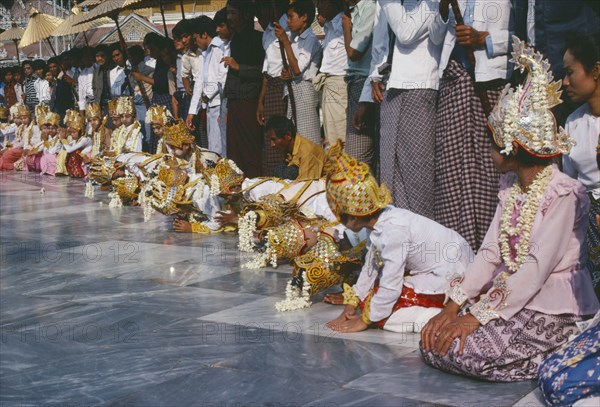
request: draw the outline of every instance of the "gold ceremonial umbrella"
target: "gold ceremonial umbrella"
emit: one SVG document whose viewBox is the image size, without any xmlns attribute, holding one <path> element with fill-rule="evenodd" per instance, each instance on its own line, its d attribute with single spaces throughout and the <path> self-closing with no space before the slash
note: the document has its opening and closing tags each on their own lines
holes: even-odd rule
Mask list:
<svg viewBox="0 0 600 407">
<path fill-rule="evenodd" d="M 20 66 L 20 60 L 18 42 L 23 36 L 25 30 L 17 27 L 16 22 L 12 21 L 12 27 L 0 34 L 0 41 L 10 41 L 14 42 L 16 50 L 18 63 Z"/>
<path fill-rule="evenodd" d="M 104 0 L 86 0 L 79 4 L 79 7 L 85 7 L 94 6 L 102 2 Z"/>
<path fill-rule="evenodd" d="M 80 7 L 76 5 L 76 6 L 71 9 L 71 13 L 69 17 L 59 26 L 53 31 L 52 36 L 64 36 L 74 34 L 83 33 L 87 45 L 88 43 L 87 37 L 84 32 L 90 30 L 111 22 L 110 18 L 101 18 L 96 20 L 85 22 L 86 23 L 76 24 L 75 22 L 78 17 L 82 13 Z"/>
<path fill-rule="evenodd" d="M 65 21 L 63 19 L 39 12 L 38 10 L 32 7 L 28 24 L 19 45 L 19 48 L 23 48 L 36 42 L 46 39 L 54 55 L 56 56 L 56 52 L 49 39 L 55 29 Z"/>
</svg>

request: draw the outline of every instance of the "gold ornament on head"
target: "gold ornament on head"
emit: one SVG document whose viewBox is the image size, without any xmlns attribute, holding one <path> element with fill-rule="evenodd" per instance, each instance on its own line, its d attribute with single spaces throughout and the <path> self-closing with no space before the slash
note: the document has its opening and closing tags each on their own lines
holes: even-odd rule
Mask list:
<svg viewBox="0 0 600 407">
<path fill-rule="evenodd" d="M 35 108 L 35 118 L 37 123 L 40 124 L 40 121 L 43 120 L 43 116 L 50 112 L 49 107 L 50 106 L 43 104 L 38 104 Z"/>
<path fill-rule="evenodd" d="M 85 128 L 85 123 L 79 111 L 71 109 L 66 111 L 64 120 L 64 124 L 71 128 L 81 131 Z"/>
<path fill-rule="evenodd" d="M 374 177 L 370 174 L 368 165 L 357 161 L 344 152 L 342 142 L 340 140 L 328 150 L 326 167 L 327 173 L 327 184 L 326 189 L 328 202 L 331 209 L 338 218 L 343 214 L 359 217 L 369 216 L 384 208 L 392 202 L 391 193 L 385 185 L 379 185 Z"/>
<path fill-rule="evenodd" d="M 96 118 L 102 118 L 100 105 L 96 103 L 91 103 L 86 106 L 85 112 L 85 116 L 88 121 L 93 119 Z"/>
<path fill-rule="evenodd" d="M 187 127 L 184 122 L 180 119 L 179 119 L 170 126 L 165 126 L 164 133 L 163 137 L 166 144 L 177 148 L 181 148 L 185 144 L 192 144 L 195 142 L 195 138 L 189 131 Z"/>
<path fill-rule="evenodd" d="M 117 115 L 123 115 L 127 114 L 131 115 L 135 117 L 136 115 L 136 111 L 134 102 L 133 97 L 129 96 L 122 96 L 117 99 L 117 106 L 116 111 Z"/>
<path fill-rule="evenodd" d="M 496 144 L 503 149 L 502 153 L 508 155 L 513 149 L 513 141 L 534 156 L 544 158 L 550 158 L 568 153 L 575 143 L 562 127 L 557 129 L 556 119 L 550 109 L 562 103 L 561 96 L 561 81 L 554 81 L 549 62 L 543 59 L 543 55 L 529 47 L 517 37 L 513 35 L 513 50 L 511 62 L 515 63 L 515 69 L 519 69 L 523 73 L 526 69 L 528 73 L 525 83 L 514 89 L 507 85 L 488 120 L 488 125 L 492 132 Z"/>
<path fill-rule="evenodd" d="M 128 202 L 136 200 L 138 197 L 140 187 L 138 178 L 134 176 L 128 176 L 119 178 L 112 181 L 112 185 L 116 188 L 116 192 L 119 196 L 124 202 Z"/>
<path fill-rule="evenodd" d="M 20 104 L 17 103 L 10 107 L 9 111 L 10 119 L 13 120 L 17 117 L 19 116 L 19 112 L 18 107 Z"/>
<path fill-rule="evenodd" d="M 59 114 L 51 112 L 46 114 L 41 117 L 38 123 L 40 125 L 50 125 L 58 127 L 60 124 L 60 116 Z"/>
<path fill-rule="evenodd" d="M 111 117 L 120 116 L 120 113 L 118 113 L 118 99 L 112 99 L 108 101 L 108 105 L 109 115 Z"/>
<path fill-rule="evenodd" d="M 162 123 L 160 124 L 166 125 L 174 120 L 171 113 L 165 106 L 153 105 L 147 110 L 146 117 L 146 123 L 157 122 Z"/>
<path fill-rule="evenodd" d="M 25 116 L 31 116 L 31 111 L 30 113 L 29 107 L 23 104 L 18 104 L 16 110 L 16 112 L 18 117 Z"/>
<path fill-rule="evenodd" d="M 293 219 L 288 222 L 274 228 L 268 229 L 266 236 L 270 247 L 274 250 L 278 259 L 292 259 L 299 255 L 306 244 L 304 230 L 304 228 L 297 219 Z"/>
<path fill-rule="evenodd" d="M 206 178 L 211 185 L 211 191 L 215 189 L 219 192 L 212 195 L 225 194 L 233 194 L 232 188 L 241 186 L 245 178 L 243 173 L 235 163 L 234 161 L 225 158 L 218 161 L 215 168 L 206 170 Z"/>
</svg>

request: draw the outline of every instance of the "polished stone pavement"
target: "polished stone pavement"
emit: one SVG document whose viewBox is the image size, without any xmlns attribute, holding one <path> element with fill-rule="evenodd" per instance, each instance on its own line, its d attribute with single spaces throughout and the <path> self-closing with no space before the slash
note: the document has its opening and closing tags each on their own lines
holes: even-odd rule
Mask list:
<svg viewBox="0 0 600 407">
<path fill-rule="evenodd" d="M 418 336 L 371 330 L 362 333 L 341 335 L 322 326 L 340 312 L 339 307 L 316 302 L 310 309 L 277 314 L 273 304 L 282 298 L 290 270 L 289 266 L 255 271 L 241 269 L 235 234 L 206 236 L 172 233 L 168 219 L 157 214 L 145 224 L 141 208 L 109 208 L 106 192 L 97 191 L 94 200 L 84 198 L 84 184 L 79 180 L 10 172 L 0 174 L 0 259 L 0 406 L 86 406 L 90 405 L 141 406 L 314 406 L 325 407 L 350 406 L 512 406 L 531 407 L 544 406 L 533 382 L 510 384 L 489 384 L 446 374 L 426 366 L 418 357 Z"/>
</svg>

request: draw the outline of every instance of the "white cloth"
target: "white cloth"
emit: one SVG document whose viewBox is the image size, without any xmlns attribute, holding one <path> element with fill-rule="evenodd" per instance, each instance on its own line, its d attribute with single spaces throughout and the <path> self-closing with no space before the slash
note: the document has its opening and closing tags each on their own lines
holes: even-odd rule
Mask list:
<svg viewBox="0 0 600 407">
<path fill-rule="evenodd" d="M 129 95 L 131 91 L 126 89 L 124 93 L 122 91 L 122 87 L 125 81 L 126 76 L 125 73 L 126 68 L 117 65 L 109 71 L 109 79 L 111 91 L 112 98 L 117 98 L 123 95 Z"/>
<path fill-rule="evenodd" d="M 291 40 L 291 46 L 298 63 L 301 74 L 297 79 L 308 81 L 311 81 L 317 75 L 323 56 L 323 51 L 319 41 L 311 28 L 307 28 L 301 35 L 292 35 Z"/>
<path fill-rule="evenodd" d="M 82 69 L 77 80 L 78 82 L 78 98 L 79 96 L 78 104 L 80 110 L 85 110 L 88 103 L 94 100 L 93 87 L 93 74 L 94 70 L 93 66 L 86 68 Z"/>
<path fill-rule="evenodd" d="M 181 62 L 182 60 L 181 74 L 182 78 L 187 78 L 192 81 L 196 81 L 201 72 L 200 70 L 203 63 L 202 53 L 198 50 L 199 51 L 194 51 L 188 50 L 182 57 Z"/>
<path fill-rule="evenodd" d="M 527 41 L 530 46 L 535 47 L 536 43 L 535 26 L 535 0 L 528 0 L 527 24 Z"/>
<path fill-rule="evenodd" d="M 280 77 L 283 67 L 280 48 L 280 44 L 275 34 L 275 28 L 272 22 L 270 23 L 264 32 L 262 41 L 265 52 L 265 56 L 262 73 L 266 73 L 272 77 Z M 287 14 L 283 14 L 278 21 L 279 25 L 285 30 L 288 31 L 287 20 Z"/>
<path fill-rule="evenodd" d="M 431 308 L 419 306 L 413 306 L 405 308 L 401 308 L 391 314 L 383 327 L 384 330 L 401 333 L 420 333 L 429 320 L 441 312 L 441 308 Z"/>
<path fill-rule="evenodd" d="M 38 78 L 34 83 L 34 87 L 36 91 L 36 95 L 39 102 L 48 105 L 50 104 L 50 98 L 51 96 L 50 91 L 50 87 L 48 83 L 45 79 Z"/>
<path fill-rule="evenodd" d="M 22 140 L 22 145 L 24 149 L 31 149 L 37 144 L 41 141 L 41 133 L 40 129 L 37 125 L 33 124 L 32 126 L 30 123 L 30 127 L 24 129 L 24 132 Z"/>
<path fill-rule="evenodd" d="M 206 95 L 209 100 L 208 106 L 215 107 L 221 105 L 221 95 L 227 75 L 228 70 L 221 61 L 224 56 L 224 42 L 218 37 L 214 37 L 207 49 L 202 56 L 203 60 L 202 75 L 194 84 L 193 95 L 190 103 L 189 114 L 197 114 L 201 105 L 202 96 Z"/>
<path fill-rule="evenodd" d="M 63 148 L 63 146 L 58 136 L 54 136 L 48 140 L 48 143 L 47 148 L 45 145 L 43 150 L 44 154 L 58 154 Z"/>
<path fill-rule="evenodd" d="M 598 168 L 596 157 L 596 149 L 599 143 L 600 133 L 600 117 L 593 116 L 590 111 L 589 104 L 585 103 L 569 116 L 567 119 L 565 127 L 566 132 L 576 141 L 577 145 L 573 147 L 568 155 L 563 155 L 563 172 L 571 177 L 579 180 L 584 186 L 587 192 L 592 192 L 595 199 L 600 199 L 600 171 Z"/>
<path fill-rule="evenodd" d="M 83 150 L 92 144 L 92 141 L 90 137 L 84 136 L 85 137 L 81 137 L 77 140 L 74 140 L 69 143 L 65 144 L 63 144 L 63 149 L 68 152 L 66 153 L 71 153 L 75 151 Z"/>
<path fill-rule="evenodd" d="M 253 188 L 245 192 L 244 193 L 244 198 L 252 202 L 257 202 L 263 197 L 267 195 L 276 194 L 280 192 L 286 185 L 285 181 L 268 180 L 264 183 L 262 178 L 246 178 L 242 184 L 242 190 L 245 190 L 250 187 L 255 186 Z"/>
<path fill-rule="evenodd" d="M 388 206 L 383 210 L 370 235 L 367 245 L 368 250 L 366 260 L 353 290 L 362 301 L 367 297 L 379 276 L 379 290 L 371 299 L 370 319 L 376 322 L 390 316 L 393 307 L 400 295 L 405 284 L 417 293 L 426 294 L 443 294 L 449 289 L 449 277 L 462 274 L 473 257 L 473 253 L 468 243 L 456 232 L 429 219 L 406 210 Z M 378 257 L 384 264 L 383 268 L 377 267 Z"/>
<path fill-rule="evenodd" d="M 18 83 L 14 85 L 14 87 L 16 95 L 17 102 L 23 104 L 24 102 L 24 96 L 23 85 L 19 83 Z"/>
<path fill-rule="evenodd" d="M 342 20 L 343 12 L 337 15 L 331 20 L 326 22 L 324 26 L 325 36 L 322 44 L 323 52 L 322 64 L 321 65 L 320 72 L 328 75 L 339 76 L 344 76 L 348 65 L 348 60 L 343 33 Z"/>
<path fill-rule="evenodd" d="M 474 48 L 474 54 L 476 62 L 475 77 L 477 82 L 484 82 L 496 79 L 508 79 L 512 72 L 509 68 L 509 52 L 511 41 L 511 33 L 515 31 L 510 20 L 512 7 L 511 0 L 497 0 L 493 4 L 474 1 L 473 8 L 468 10 L 470 14 L 468 20 L 472 22 L 471 26 L 478 31 L 485 31 L 489 33 L 488 40 L 485 46 Z M 456 44 L 456 34 L 453 26 L 457 23 L 452 12 L 447 24 L 448 30 L 446 34 L 439 66 L 439 77 L 441 78 L 448 64 L 452 52 Z M 459 6 L 461 10 L 466 10 L 467 0 L 459 0 Z M 491 17 L 492 12 L 496 18 Z"/>
</svg>

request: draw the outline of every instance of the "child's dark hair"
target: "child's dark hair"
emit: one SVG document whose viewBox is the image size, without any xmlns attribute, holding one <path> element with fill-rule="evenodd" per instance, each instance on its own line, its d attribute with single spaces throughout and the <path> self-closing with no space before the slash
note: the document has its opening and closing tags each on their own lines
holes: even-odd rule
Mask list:
<svg viewBox="0 0 600 407">
<path fill-rule="evenodd" d="M 289 5 L 289 10 L 295 12 L 298 16 L 302 17 L 303 15 L 307 15 L 307 19 L 306 23 L 307 27 L 310 27 L 314 21 L 315 17 L 315 8 L 313 0 L 297 0 Z"/>
<path fill-rule="evenodd" d="M 266 132 L 273 130 L 275 134 L 279 139 L 283 138 L 286 134 L 290 133 L 292 136 L 296 136 L 296 129 L 292 121 L 286 117 L 278 115 L 275 115 L 270 118 L 266 124 L 265 129 Z"/>
<path fill-rule="evenodd" d="M 183 37 L 185 35 L 191 35 L 193 32 L 192 21 L 194 20 L 185 19 L 180 21 L 175 25 L 175 26 L 172 31 L 172 34 L 175 39 L 179 39 Z"/>
<path fill-rule="evenodd" d="M 586 72 L 590 73 L 593 69 L 596 63 L 600 62 L 600 39 L 599 41 L 600 32 L 590 34 L 579 32 L 568 32 L 566 40 L 567 49 L 573 56 L 573 57 L 583 65 Z"/>
<path fill-rule="evenodd" d="M 516 161 L 520 163 L 528 166 L 537 165 L 547 166 L 553 163 L 555 159 L 553 158 L 544 158 L 535 156 L 531 154 L 521 146 L 519 145 L 516 152 L 515 156 L 510 156 Z M 490 140 L 492 146 L 496 151 L 501 152 L 503 149 L 503 147 L 498 146 L 494 139 L 492 131 L 487 127 L 487 133 Z"/>
<path fill-rule="evenodd" d="M 213 19 L 212 19 L 207 16 L 203 15 L 191 20 L 193 21 L 192 28 L 192 32 L 196 33 L 200 35 L 206 34 L 212 38 L 216 36 L 216 25 Z"/>
</svg>

